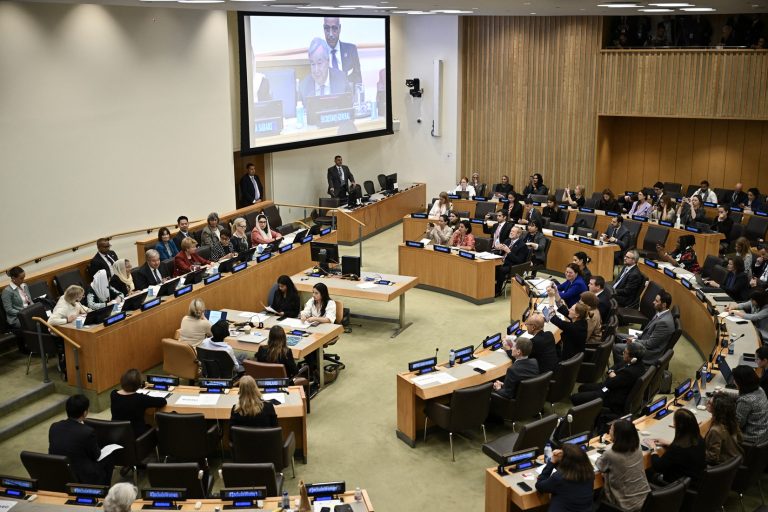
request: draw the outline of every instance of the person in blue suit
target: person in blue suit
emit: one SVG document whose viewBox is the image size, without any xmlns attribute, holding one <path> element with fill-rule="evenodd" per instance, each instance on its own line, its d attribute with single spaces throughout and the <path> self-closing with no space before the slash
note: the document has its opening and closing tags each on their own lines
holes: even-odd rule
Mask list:
<svg viewBox="0 0 768 512">
<path fill-rule="evenodd" d="M 579 301 L 581 293 L 588 290 L 588 289 L 581 275 L 581 271 L 578 265 L 574 263 L 567 264 L 565 271 L 565 276 L 566 280 L 558 285 L 557 288 L 559 295 L 569 308 Z"/>
</svg>

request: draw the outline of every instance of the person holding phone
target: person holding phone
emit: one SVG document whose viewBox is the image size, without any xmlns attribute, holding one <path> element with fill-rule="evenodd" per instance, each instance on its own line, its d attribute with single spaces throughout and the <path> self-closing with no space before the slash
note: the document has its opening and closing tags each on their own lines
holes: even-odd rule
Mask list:
<svg viewBox="0 0 768 512">
<path fill-rule="evenodd" d="M 424 234 L 426 239 L 428 237 L 433 244 L 444 245 L 448 244 L 450 241 L 454 230 L 448 225 L 449 220 L 448 215 L 440 215 L 437 220 L 437 223 L 433 222 L 429 222 Z"/>
<path fill-rule="evenodd" d="M 548 510 L 552 512 L 593 512 L 593 504 L 594 469 L 587 455 L 577 444 L 564 444 L 561 449 L 554 450 L 551 459 L 546 464 L 535 485 L 537 491 L 552 494 Z"/>
</svg>

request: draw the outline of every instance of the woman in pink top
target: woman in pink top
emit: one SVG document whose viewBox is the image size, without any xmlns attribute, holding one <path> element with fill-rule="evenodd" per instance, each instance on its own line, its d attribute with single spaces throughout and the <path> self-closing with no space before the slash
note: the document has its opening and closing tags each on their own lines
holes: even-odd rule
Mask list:
<svg viewBox="0 0 768 512">
<path fill-rule="evenodd" d="M 282 235 L 276 231 L 270 229 L 267 218 L 264 214 L 257 216 L 257 224 L 252 231 L 251 237 L 252 237 L 252 245 L 267 244 L 282 238 Z"/>
</svg>

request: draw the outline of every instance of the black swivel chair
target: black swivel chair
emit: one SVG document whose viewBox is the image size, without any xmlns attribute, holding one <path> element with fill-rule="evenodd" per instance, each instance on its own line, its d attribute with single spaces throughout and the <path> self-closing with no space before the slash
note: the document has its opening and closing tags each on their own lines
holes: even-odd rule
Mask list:
<svg viewBox="0 0 768 512">
<path fill-rule="evenodd" d="M 174 258 L 170 258 L 165 260 L 161 261 L 159 269 L 162 275 L 167 276 L 173 276 L 174 268 Z"/>
<path fill-rule="evenodd" d="M 492 242 L 491 238 L 485 237 L 475 237 L 475 252 L 489 252 L 492 248 L 491 246 Z"/>
<path fill-rule="evenodd" d="M 739 467 L 733 482 L 732 491 L 738 493 L 742 512 L 746 512 L 743 501 L 743 495 L 748 489 L 757 484 L 761 496 L 762 509 L 765 509 L 765 499 L 763 493 L 761 482 L 761 477 L 765 471 L 768 464 L 768 442 L 761 445 L 746 444 L 742 445 L 745 451 L 744 459 Z"/>
<path fill-rule="evenodd" d="M 649 225 L 645 235 L 642 248 L 639 251 L 641 257 L 654 259 L 658 257 L 657 245 L 665 246 L 669 233 L 669 228 L 663 226 L 653 225 Z"/>
<path fill-rule="evenodd" d="M 496 209 L 498 203 L 494 202 L 489 202 L 477 202 L 476 204 L 475 219 L 484 219 L 487 214 L 491 214 L 495 213 Z M 496 220 L 494 216 L 494 220 Z"/>
<path fill-rule="evenodd" d="M 640 231 L 642 227 L 642 222 L 638 221 L 628 220 L 623 221 L 623 226 L 629 231 L 630 235 L 630 242 L 626 248 L 627 249 L 631 249 L 636 247 Z"/>
<path fill-rule="evenodd" d="M 60 338 L 51 334 L 47 328 L 37 323 L 33 318 L 37 317 L 45 319 L 46 317 L 44 304 L 39 303 L 34 303 L 19 312 L 17 316 L 21 329 L 20 335 L 25 346 L 29 352 L 26 371 L 28 375 L 31 362 L 32 356 L 36 354 L 44 358 L 44 361 L 47 367 L 49 357 L 57 358 L 59 354 L 59 347 L 62 342 Z M 38 337 L 38 325 L 40 325 L 40 337 Z M 40 338 L 42 338 L 42 350 L 40 343 Z"/>
<path fill-rule="evenodd" d="M 157 412 L 155 418 L 157 423 L 158 453 L 161 461 L 166 462 L 170 460 L 182 462 L 202 462 L 206 469 L 208 466 L 208 455 L 220 446 L 218 425 L 214 424 L 209 427 L 202 413 L 186 414 Z"/>
<path fill-rule="evenodd" d="M 224 351 L 202 349 L 197 347 L 197 356 L 202 368 L 202 376 L 208 378 L 222 378 L 229 379 L 234 377 L 236 368 L 234 362 L 228 353 Z"/>
<path fill-rule="evenodd" d="M 596 421 L 603 409 L 603 401 L 601 397 L 596 399 L 576 406 L 571 407 L 562 418 L 559 426 L 554 434 L 554 438 L 558 440 L 572 435 L 584 431 L 594 432 Z M 570 416 L 570 421 L 567 420 Z"/>
<path fill-rule="evenodd" d="M 570 233 L 570 228 L 571 227 L 566 224 L 550 222 L 548 228 L 554 231 L 564 232 L 566 233 Z"/>
<path fill-rule="evenodd" d="M 585 349 L 585 355 L 579 370 L 577 378 L 577 382 L 584 383 L 591 383 L 603 378 L 605 373 L 615 340 L 615 335 L 607 336 L 605 341 L 593 348 L 589 348 Z"/>
<path fill-rule="evenodd" d="M 49 299 L 53 301 L 57 300 L 57 296 L 49 286 L 47 281 L 43 280 L 40 280 L 35 282 L 27 283 L 31 297 L 31 298 L 35 299 L 44 295 Z"/>
<path fill-rule="evenodd" d="M 67 493 L 67 483 L 80 483 L 76 476 L 67 457 L 65 456 L 45 454 L 28 451 L 22 451 L 20 455 L 21 460 L 30 477 L 37 480 L 38 488 L 42 490 Z"/>
<path fill-rule="evenodd" d="M 684 477 L 663 487 L 651 487 L 651 492 L 647 494 L 646 499 L 640 512 L 679 512 L 682 508 L 683 502 L 685 498 L 687 488 L 690 483 L 690 478 Z M 626 510 L 616 505 L 602 501 L 598 509 L 601 512 L 627 512 Z"/>
<path fill-rule="evenodd" d="M 452 460 L 455 461 L 453 442 L 453 433 L 467 430 L 480 425 L 483 433 L 484 442 L 487 442 L 484 423 L 489 411 L 491 394 L 493 382 L 453 391 L 449 405 L 434 401 L 427 402 L 425 409 L 424 441 L 426 442 L 427 430 L 427 425 L 430 419 L 441 428 L 449 431 L 449 438 Z"/>
<path fill-rule="evenodd" d="M 513 423 L 513 431 L 517 420 L 527 419 L 537 415 L 541 416 L 541 412 L 546 400 L 553 372 L 550 371 L 518 383 L 515 398 L 507 398 L 497 393 L 491 394 L 491 413 Z"/>
<path fill-rule="evenodd" d="M 57 274 L 54 276 L 53 280 L 60 296 L 63 295 L 67 288 L 72 285 L 76 285 L 85 288 L 79 269 L 75 268 L 68 271 Z"/>
<path fill-rule="evenodd" d="M 273 463 L 228 463 L 224 462 L 219 470 L 219 476 L 223 482 L 223 486 L 227 488 L 236 487 L 245 487 L 262 486 L 266 487 L 267 496 L 273 497 L 282 495 L 284 477 L 282 473 L 276 471 Z"/>
<path fill-rule="evenodd" d="M 377 180 L 380 186 L 382 191 L 386 190 L 387 186 L 386 174 L 378 174 L 377 176 Z"/>
<path fill-rule="evenodd" d="M 574 221 L 574 226 L 587 228 L 593 230 L 595 226 L 596 222 L 597 215 L 589 213 L 578 213 Z"/>
<path fill-rule="evenodd" d="M 546 399 L 549 404 L 554 411 L 554 403 L 559 402 L 569 397 L 575 384 L 582 361 L 584 357 L 584 353 L 579 353 L 567 360 L 558 363 L 553 373 Z"/>
<path fill-rule="evenodd" d="M 598 232 L 598 230 L 592 229 L 585 227 L 580 227 L 576 228 L 575 234 L 579 236 L 591 238 L 597 238 Z"/>
<path fill-rule="evenodd" d="M 514 432 L 503 436 L 489 443 L 484 444 L 482 448 L 483 452 L 499 464 L 503 462 L 505 456 L 522 449 L 535 448 L 542 450 L 550 438 L 557 425 L 558 417 L 555 413 L 540 419 L 526 424 L 521 427 L 519 432 Z"/>
<path fill-rule="evenodd" d="M 337 198 L 319 198 L 319 209 L 312 211 L 312 218 L 315 223 L 321 226 L 332 226 L 336 220 L 329 210 L 340 207 L 341 201 Z"/>
<path fill-rule="evenodd" d="M 296 447 L 294 432 L 290 432 L 284 441 L 282 427 L 260 428 L 233 426 L 230 430 L 230 444 L 234 462 L 243 463 L 271 463 L 281 471 L 290 465 L 292 469 L 293 477 L 295 478 L 294 454 Z"/>
<path fill-rule="evenodd" d="M 207 474 L 205 469 L 195 462 L 187 462 L 185 463 L 151 463 L 147 464 L 147 474 L 150 486 L 160 488 L 178 488 L 186 490 L 186 497 L 189 499 L 204 499 L 209 497 L 213 482 L 213 477 Z"/>
<path fill-rule="evenodd" d="M 365 190 L 367 195 L 372 195 L 376 193 L 375 188 L 373 181 L 369 180 L 367 180 L 363 182 L 363 187 Z"/>
<path fill-rule="evenodd" d="M 635 383 L 627 397 L 624 408 L 623 414 L 631 414 L 634 416 L 639 416 L 646 404 L 645 397 L 645 392 L 656 370 L 655 366 L 649 366 L 644 373 Z"/>
<path fill-rule="evenodd" d="M 672 358 L 674 354 L 673 349 L 667 349 L 663 355 L 654 364 L 655 371 L 646 389 L 644 398 L 647 404 L 648 403 L 652 402 L 653 398 L 659 393 L 664 372 L 668 370 Z"/>
<path fill-rule="evenodd" d="M 744 236 L 751 242 L 756 245 L 758 241 L 765 238 L 766 230 L 768 230 L 768 218 L 767 218 L 754 215 L 749 218 L 744 230 Z"/>
<path fill-rule="evenodd" d="M 117 444 L 123 447 L 112 455 L 112 460 L 116 466 L 131 468 L 134 474 L 134 482 L 138 484 L 137 468 L 148 458 L 155 453 L 155 448 L 157 444 L 157 437 L 155 429 L 150 429 L 136 439 L 130 421 L 110 421 L 98 419 L 86 418 L 85 424 L 91 426 L 96 432 L 99 446 L 105 446 L 111 444 Z"/>
<path fill-rule="evenodd" d="M 638 324 L 644 327 L 656 313 L 653 303 L 656 297 L 663 288 L 653 281 L 649 281 L 642 294 L 640 300 L 639 309 L 626 307 L 619 307 L 617 313 L 620 326 L 631 324 Z"/>
<path fill-rule="evenodd" d="M 726 462 L 715 466 L 706 467 L 696 489 L 687 488 L 682 510 L 688 512 L 715 512 L 721 510 L 729 495 L 735 477 L 743 460 L 740 455 Z"/>
</svg>

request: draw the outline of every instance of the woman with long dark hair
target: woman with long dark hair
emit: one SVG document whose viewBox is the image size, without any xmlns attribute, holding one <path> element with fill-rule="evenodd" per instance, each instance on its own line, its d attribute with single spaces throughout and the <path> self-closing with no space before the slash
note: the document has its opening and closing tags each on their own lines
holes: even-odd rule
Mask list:
<svg viewBox="0 0 768 512">
<path fill-rule="evenodd" d="M 643 506 L 646 497 L 650 490 L 644 468 L 644 461 L 637 430 L 635 426 L 631 421 L 620 419 L 611 424 L 609 435 L 611 445 L 596 462 L 596 466 L 603 476 L 604 481 L 602 501 L 631 512 L 639 511 Z"/>
<path fill-rule="evenodd" d="M 297 373 L 298 369 L 292 353 L 288 346 L 285 331 L 282 326 L 277 325 L 270 327 L 268 338 L 268 342 L 266 346 L 260 346 L 256 354 L 256 360 L 262 363 L 281 364 L 285 367 L 287 376 L 292 379 Z"/>
<path fill-rule="evenodd" d="M 743 438 L 736 417 L 736 402 L 734 398 L 724 393 L 716 393 L 707 404 L 707 410 L 712 416 L 711 426 L 705 438 L 707 463 L 711 465 L 718 465 L 744 453 L 742 446 Z"/>
<path fill-rule="evenodd" d="M 544 468 L 536 483 L 536 491 L 545 492 L 552 495 L 548 510 L 552 512 L 593 512 L 593 495 L 594 471 L 587 455 L 579 446 L 572 444 L 564 444 L 562 448 L 554 451 L 551 459 Z M 555 467 L 557 471 L 553 473 Z"/>
<path fill-rule="evenodd" d="M 334 323 L 336 319 L 336 303 L 330 298 L 327 286 L 323 283 L 318 283 L 313 286 L 312 297 L 307 302 L 304 309 L 301 313 L 301 317 L 302 321 L 313 323 Z"/>
<path fill-rule="evenodd" d="M 687 409 L 677 409 L 673 416 L 673 423 L 675 432 L 672 444 L 659 439 L 652 440 L 655 452 L 651 457 L 651 466 L 657 477 L 653 480 L 662 485 L 665 485 L 685 476 L 691 478 L 692 484 L 695 489 L 706 465 L 705 444 L 701 436 L 698 423 L 692 412 Z M 661 456 L 656 453 L 659 447 L 664 448 L 665 452 Z"/>
<path fill-rule="evenodd" d="M 271 302 L 270 307 L 280 315 L 292 318 L 298 317 L 300 309 L 300 296 L 294 284 L 289 276 L 285 275 L 280 275 L 277 281 L 277 288 Z"/>
</svg>

